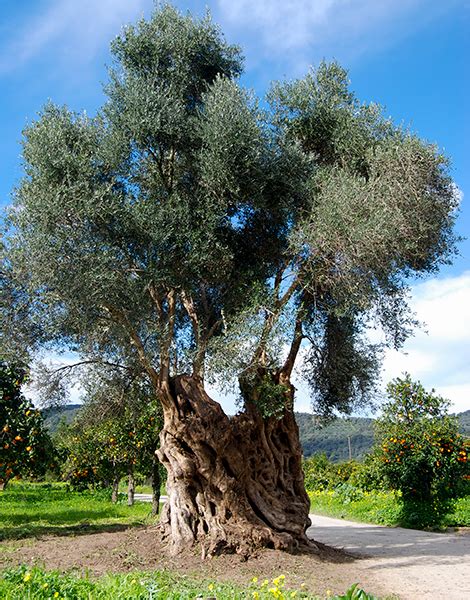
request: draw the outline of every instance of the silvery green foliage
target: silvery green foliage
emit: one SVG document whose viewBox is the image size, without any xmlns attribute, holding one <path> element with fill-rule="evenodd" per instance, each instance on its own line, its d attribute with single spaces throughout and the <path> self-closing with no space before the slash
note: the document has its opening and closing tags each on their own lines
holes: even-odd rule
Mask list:
<svg viewBox="0 0 470 600">
<path fill-rule="evenodd" d="M 123 364 L 138 361 L 147 375 L 168 367 L 172 375 L 191 371 L 203 378 L 205 366 L 217 382 L 245 377 L 248 371 L 277 372 L 300 352 L 296 341 L 302 340 L 305 376 L 312 386 L 313 397 L 324 412 L 336 407 L 346 412 L 352 402 L 367 399 L 376 377 L 380 347 L 365 344 L 364 332 L 373 320 L 385 329 L 387 344 L 401 345 L 416 323 L 406 304 L 407 278 L 431 272 L 450 259 L 456 243 L 453 229 L 456 201 L 446 162 L 436 149 L 384 117 L 379 106 L 360 104 L 350 90 L 346 72 L 337 64 L 324 64 L 301 80 L 273 86 L 265 111 L 237 80 L 243 65 L 238 47 L 228 45 L 209 17 L 197 20 L 165 5 L 148 20 L 126 28 L 111 44 L 114 57 L 102 110 L 92 118 L 49 103 L 24 133 L 24 177 L 16 192 L 8 254 L 16 280 L 31 299 L 30 320 L 41 325 L 41 339 L 68 346 L 92 359 Z"/>
<path fill-rule="evenodd" d="M 257 124 L 256 107 L 236 85 L 226 79 L 240 72 L 240 57 L 236 48 L 226 45 L 208 18 L 198 23 L 168 7 L 156 12 L 153 21 L 128 28 L 112 45 L 117 61 L 107 91 L 110 99 L 99 116 L 93 119 L 48 104 L 37 121 L 25 131 L 24 155 L 26 176 L 16 194 L 18 208 L 11 217 L 17 229 L 14 253 L 17 264 L 32 273 L 31 288 L 41 288 L 43 301 L 58 337 L 65 335 L 74 341 L 81 336 L 100 335 L 110 327 L 109 307 L 124 308 L 128 318 L 145 338 L 159 335 L 147 289 L 151 282 L 157 290 L 175 286 L 187 288 L 205 286 L 211 304 L 217 313 L 217 299 L 227 278 L 237 282 L 244 273 L 233 274 L 234 269 L 244 269 L 233 261 L 243 234 L 241 222 L 230 223 L 249 192 L 255 190 L 261 155 L 263 133 Z M 232 151 L 232 155 L 219 145 L 224 135 Z M 228 184 L 222 189 L 216 177 Z M 183 331 L 185 318 L 179 314 Z"/>
<path fill-rule="evenodd" d="M 225 391 L 237 391 L 239 378 L 248 376 L 251 371 L 256 371 L 258 365 L 255 361 L 256 350 L 263 335 L 266 317 L 275 311 L 275 302 L 271 289 L 258 289 L 250 290 L 250 302 L 234 315 L 227 317 L 223 314 L 223 329 L 220 335 L 213 338 L 208 346 L 207 359 L 207 376 L 209 381 Z M 264 366 L 268 371 L 273 372 L 280 368 L 289 343 L 292 336 L 292 324 L 295 317 L 296 310 L 292 303 L 281 311 L 273 326 L 269 331 L 266 338 L 266 355 Z"/>
</svg>

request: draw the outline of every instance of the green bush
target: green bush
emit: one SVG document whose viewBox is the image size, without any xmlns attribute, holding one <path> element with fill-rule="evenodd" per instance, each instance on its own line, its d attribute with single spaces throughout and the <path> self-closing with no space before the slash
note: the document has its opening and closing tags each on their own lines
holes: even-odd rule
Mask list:
<svg viewBox="0 0 470 600">
<path fill-rule="evenodd" d="M 304 460 L 303 466 L 305 479 L 305 486 L 308 491 L 323 490 L 332 489 L 347 482 L 359 472 L 362 468 L 361 464 L 354 460 L 338 463 L 330 462 L 325 453 L 315 454 Z"/>
<path fill-rule="evenodd" d="M 416 527 L 437 526 L 444 522 L 445 515 L 452 511 L 456 499 L 464 494 L 466 489 L 465 477 L 468 473 L 467 453 L 462 436 L 458 432 L 458 421 L 447 414 L 448 401 L 438 396 L 434 392 L 428 393 L 419 382 L 415 384 L 407 374 L 404 379 L 397 379 L 390 383 L 387 389 L 390 399 L 384 407 L 382 417 L 376 421 L 377 446 L 375 452 L 376 460 L 380 470 L 391 489 L 400 491 L 402 500 L 402 523 L 407 526 Z"/>
<path fill-rule="evenodd" d="M 365 455 L 363 462 L 357 464 L 357 468 L 352 471 L 348 482 L 352 485 L 364 491 L 384 491 L 388 489 L 387 482 L 381 469 L 381 465 L 376 451 Z"/>
</svg>

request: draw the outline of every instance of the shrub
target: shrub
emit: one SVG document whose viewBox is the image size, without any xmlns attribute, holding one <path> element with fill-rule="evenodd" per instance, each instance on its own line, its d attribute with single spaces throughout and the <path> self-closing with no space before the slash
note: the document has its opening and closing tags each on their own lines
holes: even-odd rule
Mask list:
<svg viewBox="0 0 470 600">
<path fill-rule="evenodd" d="M 400 491 L 403 505 L 402 518 L 403 524 L 417 527 L 437 525 L 441 523 L 445 514 L 452 510 L 454 500 L 465 492 L 465 477 L 468 473 L 468 464 L 467 453 L 462 436 L 458 432 L 458 423 L 456 419 L 447 414 L 448 401 L 435 394 L 433 389 L 429 394 L 419 382 L 415 384 L 407 374 L 404 379 L 397 379 L 390 383 L 387 389 L 390 399 L 384 408 L 382 417 L 376 421 L 377 446 L 375 452 L 375 458 L 380 470 L 391 489 Z"/>
</svg>

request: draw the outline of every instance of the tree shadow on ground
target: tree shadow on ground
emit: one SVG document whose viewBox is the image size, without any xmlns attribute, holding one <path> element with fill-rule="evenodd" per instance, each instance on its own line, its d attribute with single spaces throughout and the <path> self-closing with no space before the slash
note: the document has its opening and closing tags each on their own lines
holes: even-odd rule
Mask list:
<svg viewBox="0 0 470 600">
<path fill-rule="evenodd" d="M 30 538 L 38 538 L 46 536 L 69 536 L 86 535 L 100 533 L 110 533 L 126 531 L 127 530 L 141 528 L 145 526 L 143 522 L 137 522 L 129 524 L 111 523 L 107 523 L 99 524 L 84 521 L 74 525 L 66 525 L 62 526 L 33 524 L 22 527 L 17 527 L 13 529 L 0 531 L 0 542 L 18 540 Z"/>
</svg>

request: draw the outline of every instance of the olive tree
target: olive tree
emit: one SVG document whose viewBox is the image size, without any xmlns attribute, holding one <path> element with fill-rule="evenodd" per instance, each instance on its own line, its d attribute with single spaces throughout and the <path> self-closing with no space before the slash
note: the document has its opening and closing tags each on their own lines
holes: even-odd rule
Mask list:
<svg viewBox="0 0 470 600">
<path fill-rule="evenodd" d="M 323 64 L 299 81 L 273 86 L 264 109 L 237 81 L 243 65 L 239 49 L 228 44 L 208 17 L 198 21 L 167 6 L 123 31 L 111 44 L 114 57 L 102 110 L 93 118 L 49 104 L 24 133 L 24 177 L 17 190 L 9 255 L 17 277 L 30 290 L 35 321 L 46 320 L 49 339 L 89 355 L 106 357 L 110 347 L 118 347 L 138 361 L 163 410 L 159 457 L 168 472 L 168 498 L 160 524 L 176 550 L 199 541 L 203 554 L 225 551 L 247 552 L 260 546 L 288 549 L 307 543 L 309 501 L 304 488 L 298 432 L 293 413 L 294 389 L 291 379 L 296 363 L 312 388 L 312 398 L 321 412 L 345 411 L 370 397 L 379 362 L 379 348 L 365 342 L 364 332 L 369 323 L 380 323 L 390 344 L 400 346 L 414 324 L 406 305 L 406 278 L 433 271 L 452 254 L 455 242 L 452 230 L 456 202 L 444 159 L 436 149 L 386 120 L 378 106 L 361 104 L 349 90 L 346 72 L 337 64 Z M 225 384 L 235 381 L 240 391 L 240 412 L 231 418 L 207 393 L 207 381 Z"/>
</svg>

